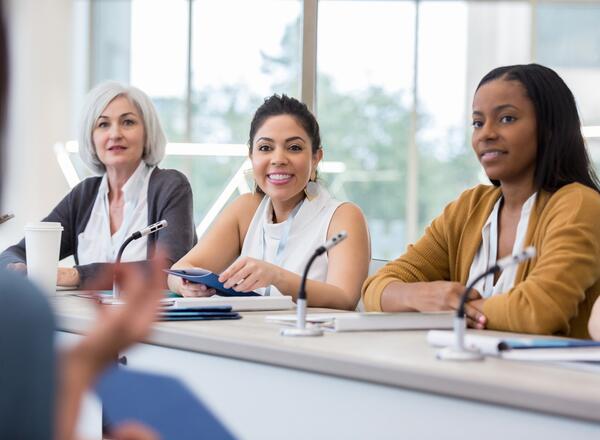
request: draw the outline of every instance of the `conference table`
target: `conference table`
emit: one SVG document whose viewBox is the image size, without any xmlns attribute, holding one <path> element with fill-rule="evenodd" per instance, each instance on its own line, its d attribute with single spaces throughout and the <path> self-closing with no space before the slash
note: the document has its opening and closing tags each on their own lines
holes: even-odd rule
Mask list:
<svg viewBox="0 0 600 440">
<path fill-rule="evenodd" d="M 526 438 L 563 439 L 569 436 L 576 439 L 600 438 L 600 368 L 566 367 L 560 364 L 509 361 L 493 357 L 473 362 L 453 362 L 436 360 L 437 349 L 428 345 L 425 331 L 383 331 L 328 333 L 321 337 L 292 338 L 280 336 L 280 325 L 266 321 L 264 316 L 293 311 L 241 312 L 243 318 L 235 321 L 158 322 L 146 341 L 135 346 L 125 353 L 128 368 L 171 375 L 181 379 L 239 439 L 391 439 L 484 437 L 488 439 Z M 95 316 L 95 306 L 91 301 L 68 292 L 59 292 L 51 300 L 57 316 L 58 330 L 63 338 L 76 338 L 90 326 Z M 310 309 L 310 313 L 329 312 L 324 309 Z M 498 334 L 494 332 L 469 330 L 474 333 Z"/>
</svg>

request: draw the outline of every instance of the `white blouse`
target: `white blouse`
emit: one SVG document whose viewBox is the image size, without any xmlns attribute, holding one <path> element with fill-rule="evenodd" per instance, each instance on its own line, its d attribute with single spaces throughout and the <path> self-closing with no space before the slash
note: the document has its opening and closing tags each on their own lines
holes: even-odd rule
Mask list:
<svg viewBox="0 0 600 440">
<path fill-rule="evenodd" d="M 77 252 L 80 265 L 101 262 L 114 262 L 117 256 L 118 251 L 123 242 L 134 232 L 143 228 L 148 225 L 148 203 L 147 199 L 150 176 L 155 167 L 148 166 L 142 161 L 123 187 L 124 198 L 123 221 L 119 229 L 112 236 L 110 231 L 109 202 L 108 196 L 109 188 L 106 173 L 102 178 L 89 220 L 84 231 L 79 235 Z M 147 259 L 147 237 L 143 237 L 130 243 L 124 251 L 121 261 L 138 261 Z"/>
<path fill-rule="evenodd" d="M 467 286 L 478 276 L 490 267 L 495 264 L 497 259 L 498 239 L 498 216 L 502 197 L 496 203 L 482 230 L 482 242 L 470 268 L 469 277 L 467 282 Z M 494 285 L 494 274 L 489 275 L 477 283 L 474 288 L 485 298 L 506 292 L 511 289 L 514 285 L 518 265 L 513 265 L 504 269 Z M 524 248 L 524 241 L 528 226 L 530 215 L 535 202 L 537 193 L 535 193 L 523 204 L 512 251 L 512 256 L 520 253 Z"/>
<path fill-rule="evenodd" d="M 311 200 L 304 199 L 295 215 L 291 215 L 284 223 L 272 223 L 273 209 L 270 198 L 265 196 L 261 202 L 251 222 L 242 247 L 241 256 L 248 256 L 275 264 L 297 274 L 302 275 L 305 266 L 315 249 L 325 243 L 330 222 L 335 210 L 343 203 L 334 199 L 323 186 L 319 185 L 317 196 Z M 328 256 L 324 254 L 315 260 L 308 274 L 309 279 L 320 281 L 327 281 Z M 269 295 L 283 295 L 274 285 L 269 290 Z M 261 288 L 256 291 L 264 295 L 267 288 Z"/>
</svg>

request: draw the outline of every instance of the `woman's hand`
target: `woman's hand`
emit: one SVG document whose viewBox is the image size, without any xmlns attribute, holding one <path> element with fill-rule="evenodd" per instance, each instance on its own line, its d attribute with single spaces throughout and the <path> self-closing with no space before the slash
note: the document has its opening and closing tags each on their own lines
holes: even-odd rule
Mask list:
<svg viewBox="0 0 600 440">
<path fill-rule="evenodd" d="M 223 283 L 225 288 L 232 288 L 236 291 L 241 292 L 251 291 L 259 288 L 277 284 L 281 278 L 281 268 L 267 262 L 249 257 L 240 257 L 223 272 L 220 276 L 219 281 Z"/>
<path fill-rule="evenodd" d="M 208 297 L 216 294 L 216 290 L 205 285 L 204 284 L 194 283 L 182 278 L 177 293 L 178 293 L 185 297 Z"/>
<path fill-rule="evenodd" d="M 9 270 L 17 272 L 24 274 L 26 274 L 27 270 L 27 268 L 26 264 L 21 262 L 16 262 L 18 263 L 10 263 L 5 267 Z"/>
<path fill-rule="evenodd" d="M 74 268 L 59 267 L 57 273 L 57 286 L 74 287 L 79 286 L 80 282 L 80 278 L 78 270 Z"/>
<path fill-rule="evenodd" d="M 443 281 L 433 281 L 435 282 L 419 283 L 422 286 L 421 291 L 412 296 L 411 307 L 418 311 L 424 312 L 439 311 L 457 310 L 460 304 L 461 297 L 466 287 L 457 282 Z M 481 329 L 485 328 L 486 318 L 482 312 L 483 302 L 485 301 L 477 291 L 473 288 L 468 295 L 467 303 L 465 305 L 465 313 L 468 325 L 474 328 Z"/>
</svg>

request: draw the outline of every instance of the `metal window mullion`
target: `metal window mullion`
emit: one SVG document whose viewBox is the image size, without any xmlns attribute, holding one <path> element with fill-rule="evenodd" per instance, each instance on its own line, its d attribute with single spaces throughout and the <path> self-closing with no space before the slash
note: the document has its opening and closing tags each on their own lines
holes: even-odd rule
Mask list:
<svg viewBox="0 0 600 440">
<path fill-rule="evenodd" d="M 406 238 L 408 244 L 416 241 L 418 234 L 418 178 L 419 172 L 418 147 L 416 138 L 418 126 L 418 72 L 419 57 L 418 53 L 419 49 L 419 17 L 420 1 L 415 0 L 415 28 L 413 69 L 412 102 L 409 141 L 408 145 L 407 166 L 406 207 L 406 217 L 407 231 Z"/>
<path fill-rule="evenodd" d="M 193 17 L 193 0 L 188 0 L 188 31 L 187 35 L 188 39 L 187 44 L 188 44 L 187 61 L 185 107 L 185 142 L 191 142 L 192 110 L 192 36 L 193 29 L 192 27 Z"/>
<path fill-rule="evenodd" d="M 312 112 L 316 114 L 316 88 L 317 66 L 317 29 L 318 7 L 318 0 L 304 0 L 303 7 L 303 21 L 302 44 L 302 59 L 300 89 L 300 95 L 301 99 L 308 107 Z"/>
<path fill-rule="evenodd" d="M 537 16 L 538 0 L 530 0 L 530 8 L 531 12 L 530 21 L 530 56 L 531 62 L 537 62 Z"/>
<path fill-rule="evenodd" d="M 88 12 L 88 26 L 89 26 L 87 38 L 88 39 L 87 56 L 87 60 L 88 64 L 87 69 L 87 75 L 85 87 L 86 92 L 91 89 L 94 82 L 95 76 L 96 61 L 95 56 L 96 52 L 96 48 L 94 44 L 94 35 L 97 30 L 94 23 L 94 14 L 95 16 L 94 4 L 90 1 L 88 4 L 89 7 Z"/>
</svg>

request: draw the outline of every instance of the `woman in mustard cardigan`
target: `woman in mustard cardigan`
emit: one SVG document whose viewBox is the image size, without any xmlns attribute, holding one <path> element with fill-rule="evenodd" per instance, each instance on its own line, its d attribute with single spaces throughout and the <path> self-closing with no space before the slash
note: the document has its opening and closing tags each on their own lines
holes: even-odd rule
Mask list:
<svg viewBox="0 0 600 440">
<path fill-rule="evenodd" d="M 600 292 L 600 194 L 599 185 L 586 151 L 574 97 L 562 79 L 551 69 L 535 64 L 502 67 L 493 70 L 481 80 L 474 97 L 472 147 L 493 186 L 480 185 L 466 191 L 446 208 L 430 225 L 421 239 L 409 247 L 404 255 L 388 264 L 364 283 L 362 294 L 367 311 L 435 311 L 456 309 L 465 286 L 498 259 L 521 251 L 528 246 L 535 246 L 537 258 L 484 279 L 472 290 L 466 307 L 467 321 L 471 327 L 517 332 L 566 335 L 583 338 L 589 337 L 587 326 L 592 307 Z"/>
</svg>

